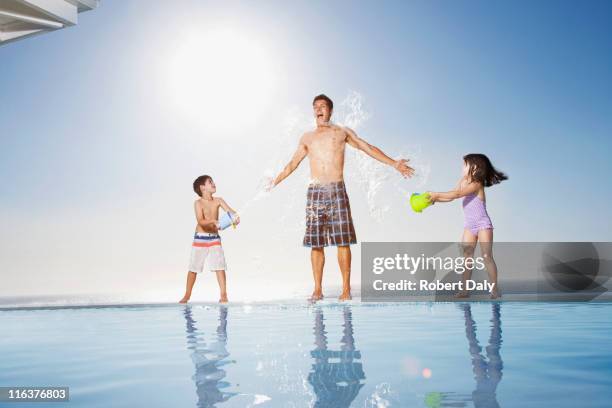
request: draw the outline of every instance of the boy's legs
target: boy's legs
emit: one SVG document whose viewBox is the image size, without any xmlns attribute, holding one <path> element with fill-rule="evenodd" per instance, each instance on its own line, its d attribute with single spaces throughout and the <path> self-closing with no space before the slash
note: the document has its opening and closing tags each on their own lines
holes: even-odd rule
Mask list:
<svg viewBox="0 0 612 408">
<path fill-rule="evenodd" d="M 324 247 L 312 247 L 311 250 L 311 261 L 314 283 L 314 290 L 311 297 L 312 301 L 320 300 L 323 298 L 322 287 L 322 281 L 323 271 L 325 260 Z"/>
<path fill-rule="evenodd" d="M 201 272 L 203 269 L 204 262 L 207 256 L 208 252 L 207 248 L 203 247 L 202 244 L 205 239 L 201 233 L 196 233 L 193 240 L 187 277 L 186 289 L 184 297 L 178 303 L 187 303 L 191 296 L 193 287 L 196 281 L 197 273 Z"/>
<path fill-rule="evenodd" d="M 187 275 L 186 291 L 184 297 L 178 302 L 181 303 L 187 303 L 191 296 L 192 290 L 196 280 L 197 275 L 195 272 L 189 271 Z"/>
<path fill-rule="evenodd" d="M 337 253 L 338 261 L 342 277 L 343 285 L 342 292 L 339 298 L 342 301 L 351 299 L 350 272 L 351 272 L 351 253 L 350 246 L 346 245 L 347 246 L 338 246 Z"/>
<path fill-rule="evenodd" d="M 226 286 L 226 277 L 225 270 L 216 270 L 216 275 L 219 286 L 220 292 L 220 298 L 219 302 L 222 303 L 227 303 L 228 301 Z"/>
</svg>

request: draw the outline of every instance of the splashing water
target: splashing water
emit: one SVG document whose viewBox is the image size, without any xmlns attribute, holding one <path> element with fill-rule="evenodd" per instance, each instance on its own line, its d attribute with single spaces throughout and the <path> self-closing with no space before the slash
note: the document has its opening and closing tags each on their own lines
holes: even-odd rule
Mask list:
<svg viewBox="0 0 612 408">
<path fill-rule="evenodd" d="M 284 167 L 296 148 L 298 139 L 302 134 L 314 127 L 314 119 L 304 111 L 294 107 L 289 109 L 284 116 L 283 125 L 283 129 L 277 137 L 273 138 L 270 145 L 274 147 L 273 155 L 268 164 L 263 171 L 253 195 L 243 205 L 239 206 L 237 212 L 242 216 L 257 202 L 269 196 L 272 193 L 267 190 L 268 185 Z M 287 211 L 293 211 L 295 207 L 294 203 L 297 191 L 294 187 L 288 195 L 285 206 Z M 304 177 L 302 185 L 308 185 L 308 179 Z M 287 215 L 280 215 L 281 222 Z M 291 177 L 296 177 L 295 172 Z"/>
<path fill-rule="evenodd" d="M 420 188 L 427 184 L 431 170 L 430 163 L 424 157 L 420 146 L 417 145 L 412 147 L 408 147 L 401 150 L 399 157 L 406 157 L 410 158 L 409 165 L 415 169 L 415 173 L 411 180 L 415 187 Z M 405 185 L 400 185 L 400 183 L 396 183 L 396 185 L 404 194 L 408 196 L 411 194 L 405 189 Z"/>
<path fill-rule="evenodd" d="M 346 171 L 350 179 L 356 181 L 366 196 L 367 205 L 370 216 L 378 221 L 382 220 L 391 207 L 384 192 L 385 188 L 390 188 L 394 191 L 399 192 L 408 199 L 413 189 L 422 187 L 427 183 L 430 172 L 430 163 L 424 159 L 420 145 L 402 147 L 396 159 L 403 158 L 410 158 L 409 165 L 415 169 L 415 174 L 409 183 L 394 169 L 385 165 L 354 149 L 348 149 Z M 254 195 L 240 207 L 239 214 L 244 215 L 253 204 L 269 195 L 265 188 L 272 178 L 280 172 L 291 156 L 297 144 L 297 138 L 302 134 L 316 127 L 315 121 L 310 113 L 293 107 L 285 114 L 283 130 L 278 138 L 274 138 L 275 155 L 268 167 L 263 171 L 263 175 Z M 356 131 L 361 128 L 372 116 L 365 108 L 365 100 L 361 93 L 351 90 L 346 97 L 335 107 L 333 115 L 334 124 L 350 128 Z M 295 211 L 303 192 L 297 190 L 299 186 L 294 185 L 285 203 L 283 213 L 280 217 L 281 222 L 287 219 L 289 214 Z M 303 176 L 301 185 L 307 185 L 310 181 L 308 176 Z M 290 230 L 301 228 L 304 224 L 303 223 Z"/>
<path fill-rule="evenodd" d="M 348 127 L 355 130 L 365 123 L 371 116 L 363 107 L 364 99 L 362 95 L 355 91 L 350 91 L 346 98 L 339 104 L 339 108 L 334 109 L 334 122 L 341 126 Z"/>
<path fill-rule="evenodd" d="M 371 408 L 387 408 L 393 405 L 390 397 L 393 397 L 395 393 L 391 389 L 390 384 L 386 383 L 382 383 L 375 386 L 375 390 L 369 398 L 367 398 L 364 404 L 364 407 Z"/>
<path fill-rule="evenodd" d="M 245 215 L 253 204 L 256 202 L 269 195 L 269 192 L 264 188 L 263 183 L 259 183 L 263 185 L 257 187 L 256 193 L 241 206 L 238 208 L 237 212 L 241 217 Z"/>
<path fill-rule="evenodd" d="M 356 180 L 366 195 L 368 209 L 370 216 L 380 222 L 391 207 L 382 195 L 384 187 L 392 187 L 394 191 L 400 191 L 407 199 L 411 193 L 407 186 L 407 182 L 396 170 L 373 159 L 359 151 L 349 148 L 347 172 L 352 178 Z M 334 114 L 336 124 L 357 130 L 365 124 L 371 115 L 364 107 L 364 98 L 359 92 L 351 91 L 345 99 L 339 104 L 339 108 Z M 420 146 L 402 148 L 399 155 L 395 159 L 410 158 L 408 165 L 415 169 L 415 173 L 410 182 L 410 186 L 419 188 L 427 183 L 430 172 L 430 165 L 423 158 Z M 355 162 L 355 167 L 349 164 Z"/>
</svg>

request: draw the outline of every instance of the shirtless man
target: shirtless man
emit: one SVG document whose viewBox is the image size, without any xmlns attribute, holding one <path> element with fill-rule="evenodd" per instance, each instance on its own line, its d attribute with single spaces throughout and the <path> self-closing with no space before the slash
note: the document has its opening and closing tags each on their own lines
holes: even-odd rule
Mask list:
<svg viewBox="0 0 612 408">
<path fill-rule="evenodd" d="M 311 180 L 307 193 L 306 216 L 306 229 L 303 245 L 311 248 L 311 260 L 314 282 L 314 289 L 311 299 L 315 301 L 323 298 L 322 287 L 323 266 L 325 261 L 324 246 L 338 246 L 337 256 L 344 286 L 339 300 L 351 300 L 350 272 L 351 264 L 350 245 L 357 242 L 351 214 L 350 205 L 343 178 L 345 147 L 347 143 L 353 147 L 362 151 L 373 158 L 396 169 L 405 177 L 411 177 L 415 170 L 407 165 L 407 160 L 394 160 L 379 149 L 360 138 L 353 130 L 330 123 L 333 107 L 333 101 L 325 95 L 317 95 L 313 101 L 313 109 L 317 128 L 306 133 L 301 137 L 298 147 L 291 160 L 271 183 L 270 189 L 278 184 L 292 173 L 307 155 L 309 159 Z"/>
</svg>

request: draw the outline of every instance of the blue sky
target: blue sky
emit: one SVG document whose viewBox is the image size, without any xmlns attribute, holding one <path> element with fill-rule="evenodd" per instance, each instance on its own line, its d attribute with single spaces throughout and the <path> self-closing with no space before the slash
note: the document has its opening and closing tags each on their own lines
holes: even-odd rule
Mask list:
<svg viewBox="0 0 612 408">
<path fill-rule="evenodd" d="M 511 179 L 486 193 L 497 241 L 609 241 L 612 228 L 609 206 L 612 195 L 609 182 L 612 123 L 612 5 L 607 1 L 469 2 L 303 2 L 207 2 L 201 1 L 147 2 L 104 0 L 98 9 L 80 15 L 78 26 L 0 47 L 0 172 L 4 184 L 1 197 L 0 272 L 8 280 L 0 295 L 44 293 L 145 292 L 168 297 L 182 289 L 193 225 L 191 181 L 199 174 L 210 173 L 216 179 L 220 194 L 233 206 L 246 209 L 240 229 L 224 234 L 230 279 L 237 286 L 269 287 L 270 281 L 287 292 L 310 288 L 308 252 L 301 248 L 304 185 L 308 163 L 270 196 L 253 201 L 260 180 L 287 160 L 309 118 L 311 97 L 323 91 L 338 103 L 357 95 L 369 117 L 356 128 L 360 135 L 394 157 L 406 152 L 428 175 L 408 182 L 357 157 L 349 158 L 346 178 L 360 241 L 454 241 L 460 237 L 462 222 L 460 202 L 434 207 L 417 216 L 407 207 L 407 194 L 413 191 L 451 189 L 459 175 L 462 154 L 485 152 Z M 229 103 L 220 92 L 191 94 L 180 108 L 169 101 L 182 95 L 172 85 L 186 73 L 166 69 L 179 50 L 200 40 L 193 32 L 205 32 L 213 26 L 247 39 L 245 47 L 262 46 L 264 61 L 240 60 L 246 49 L 229 50 L 235 71 L 261 86 L 232 92 Z M 326 280 L 330 285 L 340 282 L 333 253 L 329 252 Z M 187 48 L 187 55 L 201 53 L 202 77 L 214 52 Z M 200 293 L 215 293 L 210 278 Z M 359 276 L 358 256 L 354 256 L 355 279 Z M 223 118 L 222 125 L 210 127 L 215 118 Z M 258 111 L 256 118 L 249 118 L 250 106 Z M 230 77 L 220 86 L 231 85 Z"/>
</svg>

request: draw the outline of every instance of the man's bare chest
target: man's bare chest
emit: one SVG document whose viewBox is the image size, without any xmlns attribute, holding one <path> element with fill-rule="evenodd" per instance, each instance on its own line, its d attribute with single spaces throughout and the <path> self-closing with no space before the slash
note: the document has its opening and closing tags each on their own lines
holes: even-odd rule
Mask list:
<svg viewBox="0 0 612 408">
<path fill-rule="evenodd" d="M 319 152 L 323 152 L 327 153 L 336 151 L 341 152 L 344 148 L 346 141 L 344 135 L 339 132 L 325 132 L 327 133 L 315 134 L 313 135 L 308 144 L 309 150 L 313 153 Z"/>
</svg>

